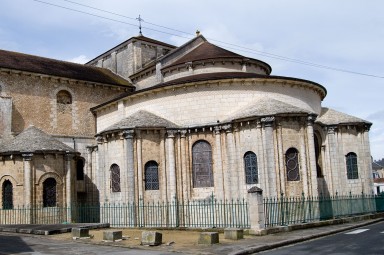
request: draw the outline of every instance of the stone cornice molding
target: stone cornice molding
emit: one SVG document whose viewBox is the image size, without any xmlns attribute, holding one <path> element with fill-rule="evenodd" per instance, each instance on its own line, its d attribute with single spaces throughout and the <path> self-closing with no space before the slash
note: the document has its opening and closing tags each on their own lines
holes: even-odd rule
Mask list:
<svg viewBox="0 0 384 255">
<path fill-rule="evenodd" d="M 24 161 L 31 161 L 33 156 L 33 153 L 29 152 L 24 152 L 26 153 L 22 153 L 22 158 L 23 156 Z"/>
<path fill-rule="evenodd" d="M 221 128 L 223 130 L 227 133 L 228 133 L 232 132 L 233 126 L 232 128 L 232 124 L 224 124 L 226 125 L 222 125 Z"/>
<path fill-rule="evenodd" d="M 167 138 L 174 138 L 177 133 L 177 131 L 175 130 L 167 130 L 166 132 Z"/>
<path fill-rule="evenodd" d="M 125 139 L 133 139 L 134 137 L 135 131 L 133 130 L 126 130 L 122 131 L 122 137 Z"/>
<path fill-rule="evenodd" d="M 272 127 L 274 122 L 275 122 L 275 117 L 273 116 L 269 116 L 261 118 L 261 123 L 263 123 L 265 127 Z"/>
</svg>

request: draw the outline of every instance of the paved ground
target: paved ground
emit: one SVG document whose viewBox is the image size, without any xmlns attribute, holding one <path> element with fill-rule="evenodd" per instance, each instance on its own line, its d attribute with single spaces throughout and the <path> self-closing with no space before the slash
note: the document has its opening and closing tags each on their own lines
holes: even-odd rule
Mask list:
<svg viewBox="0 0 384 255">
<path fill-rule="evenodd" d="M 131 252 L 136 250 L 138 255 L 140 251 L 156 254 L 170 254 L 174 252 L 186 254 L 249 254 L 320 237 L 363 226 L 384 220 L 380 218 L 348 223 L 284 232 L 262 236 L 245 236 L 244 239 L 236 241 L 224 239 L 223 234 L 220 234 L 220 244 L 212 245 L 198 245 L 197 243 L 199 232 L 187 230 L 186 231 L 164 230 L 159 231 L 163 234 L 163 244 L 157 247 L 141 246 L 140 243 L 142 229 L 118 229 L 123 231 L 123 236 L 127 236 L 127 240 L 123 240 L 119 242 L 107 243 L 102 240 L 102 235 L 103 229 L 98 229 L 90 230 L 90 234 L 94 237 L 90 239 L 73 240 L 71 233 L 43 236 L 37 236 L 14 233 L 2 234 L 2 240 L 5 235 L 13 240 L 0 243 L 0 254 L 62 254 L 66 251 L 70 254 L 106 254 L 100 251 L 107 251 L 111 254 L 123 254 L 122 251 Z M 40 252 L 36 253 L 36 249 L 45 246 L 47 248 L 51 243 L 58 247 L 60 252 L 56 252 L 50 248 L 50 253 Z M 5 249 L 14 246 L 15 242 L 17 247 L 24 249 L 17 253 L 4 253 Z"/>
</svg>

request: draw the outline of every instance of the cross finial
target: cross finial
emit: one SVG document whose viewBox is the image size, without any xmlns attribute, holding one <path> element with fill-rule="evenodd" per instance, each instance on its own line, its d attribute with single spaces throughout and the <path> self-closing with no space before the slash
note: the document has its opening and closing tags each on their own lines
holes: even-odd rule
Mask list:
<svg viewBox="0 0 384 255">
<path fill-rule="evenodd" d="M 141 30 L 142 26 L 141 28 L 141 22 L 144 21 L 140 16 L 140 14 L 138 18 L 135 19 L 139 21 L 139 35 L 142 36 L 142 31 Z"/>
</svg>

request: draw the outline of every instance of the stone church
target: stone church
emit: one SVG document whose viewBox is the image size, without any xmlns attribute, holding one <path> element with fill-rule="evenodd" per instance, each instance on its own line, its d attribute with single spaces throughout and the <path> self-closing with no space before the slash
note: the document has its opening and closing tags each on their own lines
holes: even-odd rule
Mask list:
<svg viewBox="0 0 384 255">
<path fill-rule="evenodd" d="M 265 62 L 237 54 L 214 45 L 199 35 L 179 47 L 142 36 L 133 37 L 98 56 L 84 65 L 13 52 L 0 50 L 0 185 L 2 193 L 0 203 L 3 209 L 19 205 L 50 207 L 70 205 L 74 203 L 87 203 L 188 200 L 203 200 L 213 196 L 219 199 L 246 198 L 247 191 L 254 187 L 262 188 L 264 197 L 289 196 L 313 196 L 339 194 L 371 194 L 373 188 L 369 139 L 370 122 L 321 106 L 327 92 L 325 87 L 315 82 L 296 78 L 271 75 L 272 67 Z"/>
</svg>

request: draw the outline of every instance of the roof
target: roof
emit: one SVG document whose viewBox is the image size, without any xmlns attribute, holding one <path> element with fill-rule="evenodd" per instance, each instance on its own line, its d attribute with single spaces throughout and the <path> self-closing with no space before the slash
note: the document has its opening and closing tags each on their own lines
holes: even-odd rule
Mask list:
<svg viewBox="0 0 384 255">
<path fill-rule="evenodd" d="M 122 86 L 132 86 L 129 81 L 115 74 L 109 70 L 101 68 L 68 62 L 21 53 L 2 50 L 0 50 L 0 68 L 4 68 L 9 69 L 29 72 L 66 78 L 85 81 Z"/>
<path fill-rule="evenodd" d="M 176 61 L 167 66 L 163 67 L 163 69 L 168 67 L 186 63 L 190 62 L 213 59 L 238 58 L 243 59 L 250 59 L 243 56 L 220 47 L 210 43 L 207 41 L 205 41 L 202 43 L 194 49 Z M 269 71 L 271 71 L 271 67 L 266 63 L 259 60 L 252 59 L 259 62 L 265 65 L 269 68 Z"/>
<path fill-rule="evenodd" d="M 363 123 L 371 125 L 372 123 L 362 119 L 334 110 L 329 108 L 324 108 L 324 106 L 321 110 L 320 116 L 316 119 L 316 123 L 322 124 L 325 125 L 356 124 L 361 124 Z"/>
<path fill-rule="evenodd" d="M 311 112 L 307 110 L 300 108 L 284 102 L 267 97 L 264 97 L 259 99 L 252 102 L 252 104 L 247 106 L 242 109 L 237 111 L 228 118 L 225 122 L 239 119 L 243 119 L 258 116 L 271 116 L 281 114 L 310 114 Z"/>
<path fill-rule="evenodd" d="M 128 117 L 116 123 L 100 132 L 98 133 L 102 133 L 110 131 L 122 130 L 126 129 L 143 128 L 178 128 L 179 126 L 172 122 L 156 115 L 152 113 L 148 112 L 144 110 L 139 110 L 141 111 L 136 112 Z"/>
<path fill-rule="evenodd" d="M 0 144 L 0 153 L 21 152 L 34 152 L 53 151 L 72 152 L 76 152 L 72 148 L 57 140 L 34 126 L 29 126 L 29 127 L 12 139 L 5 141 Z"/>
</svg>

